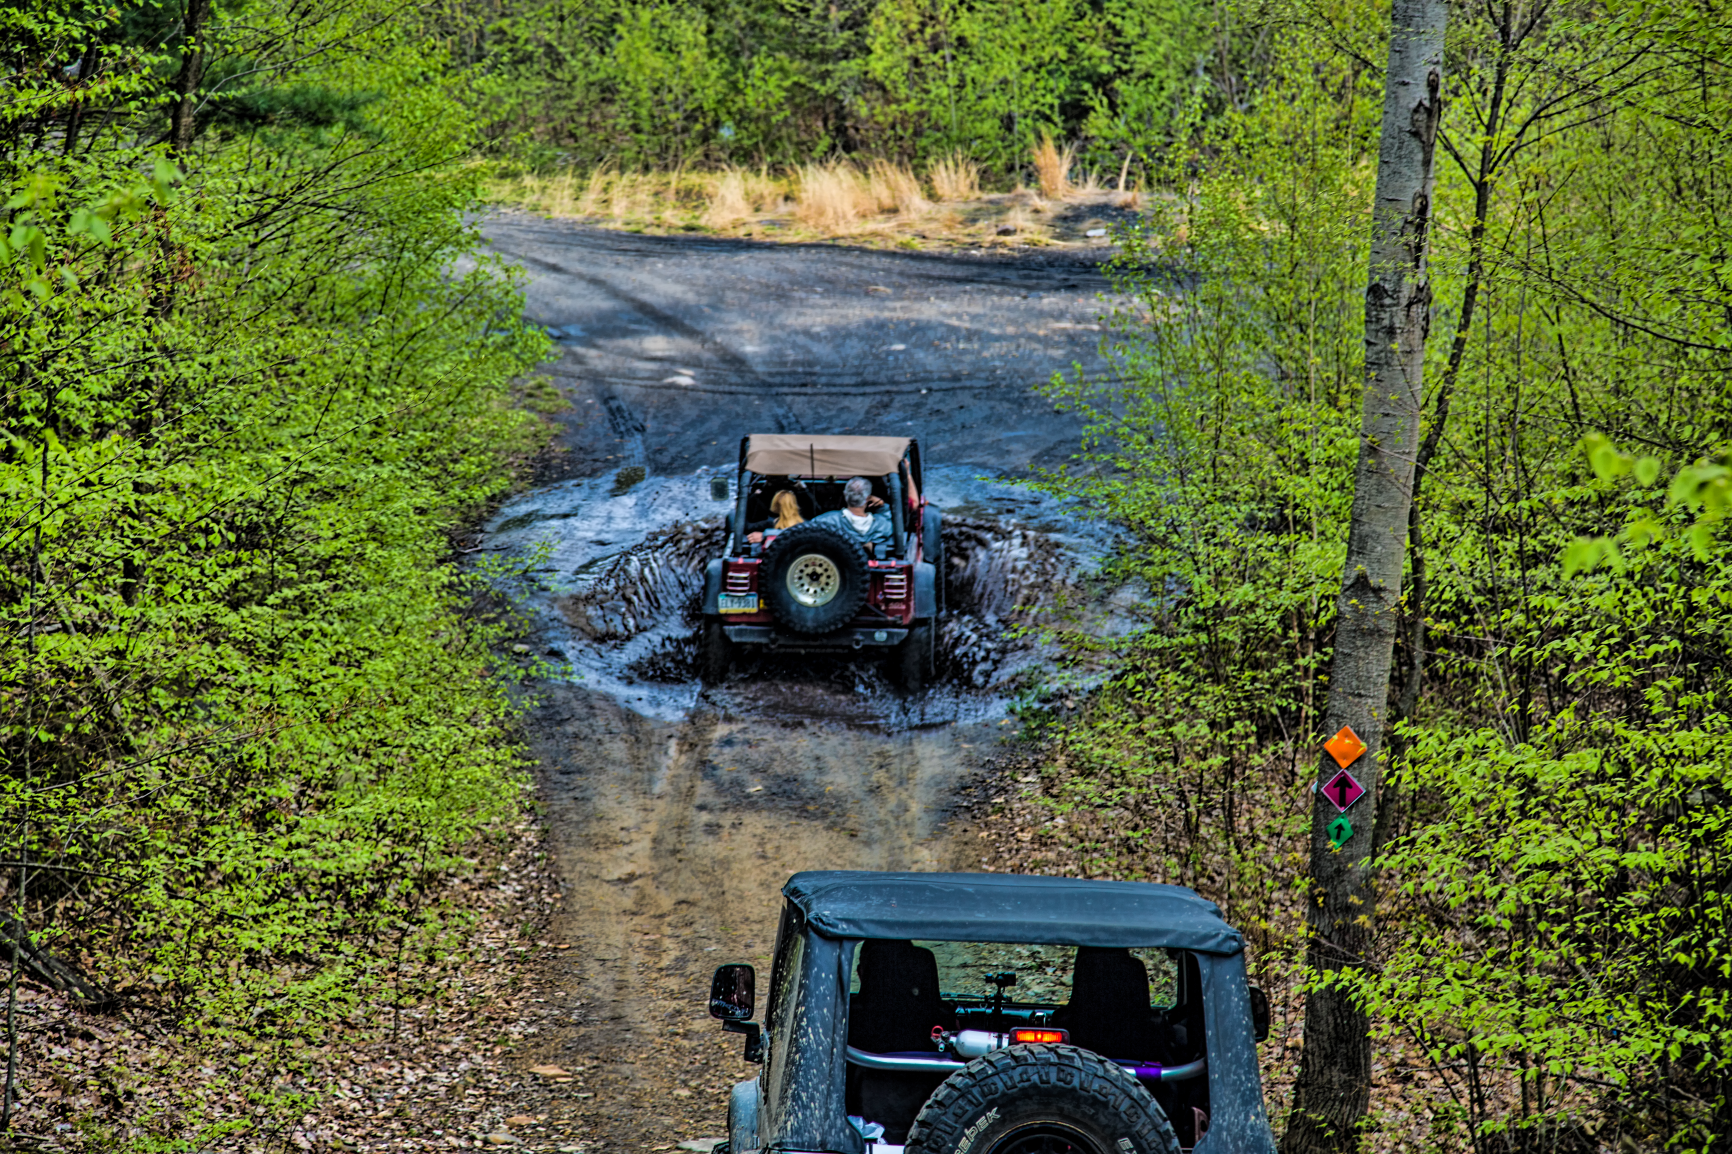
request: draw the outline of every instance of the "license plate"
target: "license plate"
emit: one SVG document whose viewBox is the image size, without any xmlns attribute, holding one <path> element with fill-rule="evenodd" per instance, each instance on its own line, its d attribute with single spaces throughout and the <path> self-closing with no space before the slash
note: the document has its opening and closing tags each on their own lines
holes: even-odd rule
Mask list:
<svg viewBox="0 0 1732 1154">
<path fill-rule="evenodd" d="M 758 594 L 737 595 L 719 594 L 718 611 L 724 613 L 758 613 Z"/>
</svg>

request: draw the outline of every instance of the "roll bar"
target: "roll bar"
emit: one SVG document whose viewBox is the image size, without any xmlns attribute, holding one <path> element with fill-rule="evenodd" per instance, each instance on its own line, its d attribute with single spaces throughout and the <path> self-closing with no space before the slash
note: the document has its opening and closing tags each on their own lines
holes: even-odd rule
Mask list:
<svg viewBox="0 0 1732 1154">
<path fill-rule="evenodd" d="M 890 1071 L 909 1071 L 933 1073 L 953 1073 L 967 1064 L 942 1056 L 930 1056 L 923 1054 L 876 1054 L 848 1045 L 846 1052 L 848 1062 L 861 1068 Z M 1166 1066 L 1129 1060 L 1109 1059 L 1138 1078 L 1168 1082 L 1195 1079 L 1206 1072 L 1206 1058 L 1199 1058 L 1191 1062 L 1175 1066 Z"/>
</svg>

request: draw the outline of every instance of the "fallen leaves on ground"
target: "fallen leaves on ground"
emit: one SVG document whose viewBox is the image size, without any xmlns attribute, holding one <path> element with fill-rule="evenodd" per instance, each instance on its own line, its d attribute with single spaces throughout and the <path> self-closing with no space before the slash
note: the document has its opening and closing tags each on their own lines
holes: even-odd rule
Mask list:
<svg viewBox="0 0 1732 1154">
<path fill-rule="evenodd" d="M 537 822 L 527 820 L 504 832 L 510 836 L 474 873 L 439 896 L 475 919 L 461 956 L 405 964 L 405 987 L 437 979 L 435 995 L 415 1004 L 339 1024 L 314 1045 L 272 1044 L 255 1038 L 197 1038 L 177 1031 L 161 1005 L 137 1002 L 116 1016 L 83 1012 L 57 994 L 22 986 L 19 991 L 19 1096 L 12 1137 L 14 1148 L 84 1154 L 147 1146 L 258 1154 L 390 1151 L 394 1154 L 488 1148 L 533 1151 L 581 1151 L 582 1139 L 554 1130 L 521 1105 L 530 1087 L 542 1079 L 515 1072 L 511 1060 L 532 1033 L 534 1008 L 518 992 L 525 975 L 552 946 L 538 939 L 560 899 Z"/>
</svg>

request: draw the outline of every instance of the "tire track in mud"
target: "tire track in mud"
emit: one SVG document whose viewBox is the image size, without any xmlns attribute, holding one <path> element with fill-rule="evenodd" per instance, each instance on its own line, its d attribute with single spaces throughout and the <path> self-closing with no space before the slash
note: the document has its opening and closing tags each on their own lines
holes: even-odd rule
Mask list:
<svg viewBox="0 0 1732 1154">
<path fill-rule="evenodd" d="M 565 278 L 582 282 L 614 299 L 656 326 L 676 334 L 701 352 L 711 355 L 747 386 L 745 392 L 760 391 L 763 398 L 770 402 L 766 409 L 774 424 L 773 432 L 798 431 L 800 422 L 783 398 L 775 392 L 746 359 L 716 338 L 644 299 L 603 278 L 580 272 L 560 264 L 520 252 L 509 252 L 509 256 L 513 259 Z M 618 395 L 610 391 L 607 395 L 616 403 Z M 638 452 L 641 459 L 642 445 L 641 436 L 638 441 Z M 609 403 L 609 413 L 613 416 L 613 404 Z"/>
<path fill-rule="evenodd" d="M 641 236 L 507 212 L 488 217 L 483 231 L 494 251 L 525 269 L 526 315 L 559 340 L 559 359 L 545 370 L 574 407 L 562 418 L 561 458 L 547 476 L 588 476 L 616 467 L 616 447 L 590 418 L 605 391 L 626 399 L 649 426 L 644 445 L 651 472 L 687 471 L 723 460 L 749 431 L 918 432 L 930 462 L 980 465 L 1013 472 L 1068 462 L 1084 431 L 1077 414 L 1057 412 L 1039 390 L 1056 373 L 1110 373 L 1113 362 L 1101 346 L 1103 315 L 1113 307 L 1112 286 L 1097 265 L 1108 253 L 1027 252 L 1016 255 L 893 252 L 682 236 Z"/>
</svg>

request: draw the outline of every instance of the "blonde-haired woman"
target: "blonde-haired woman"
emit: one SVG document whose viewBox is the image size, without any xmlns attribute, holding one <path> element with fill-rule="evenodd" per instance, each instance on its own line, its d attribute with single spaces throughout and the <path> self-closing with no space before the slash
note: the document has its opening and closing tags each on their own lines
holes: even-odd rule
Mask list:
<svg viewBox="0 0 1732 1154">
<path fill-rule="evenodd" d="M 800 512 L 797 499 L 792 490 L 784 489 L 777 492 L 771 500 L 772 517 L 748 525 L 747 541 L 756 544 L 780 531 L 802 523 L 805 519 Z"/>
</svg>

